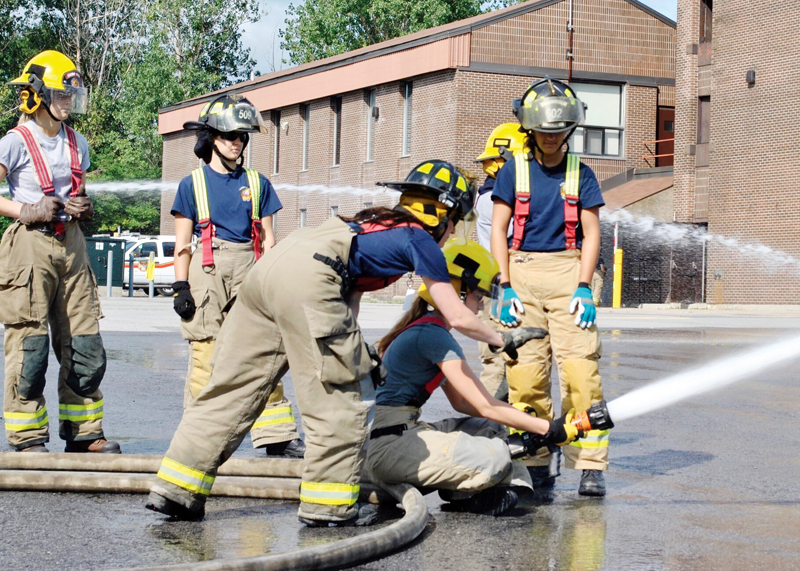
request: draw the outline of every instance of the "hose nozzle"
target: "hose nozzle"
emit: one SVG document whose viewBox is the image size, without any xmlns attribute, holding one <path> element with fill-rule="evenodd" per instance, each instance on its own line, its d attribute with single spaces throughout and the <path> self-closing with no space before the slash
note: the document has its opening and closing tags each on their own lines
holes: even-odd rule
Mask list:
<svg viewBox="0 0 800 571">
<path fill-rule="evenodd" d="M 576 414 L 572 420 L 572 424 L 581 430 L 585 432 L 592 430 L 604 430 L 613 428 L 614 424 L 609 414 L 605 399 L 592 405 L 588 410 Z"/>
</svg>

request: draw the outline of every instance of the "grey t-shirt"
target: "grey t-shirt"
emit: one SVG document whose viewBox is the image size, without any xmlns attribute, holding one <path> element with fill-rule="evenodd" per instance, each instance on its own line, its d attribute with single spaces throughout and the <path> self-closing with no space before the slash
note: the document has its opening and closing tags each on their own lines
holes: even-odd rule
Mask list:
<svg viewBox="0 0 800 571">
<path fill-rule="evenodd" d="M 431 324 L 422 324 L 411 327 L 396 337 L 387 350 L 383 358 L 388 374 L 385 384 L 377 389 L 376 404 L 390 406 L 404 406 L 420 392 L 426 384 L 438 375 L 441 371 L 437 364 L 444 361 L 465 359 L 463 351 L 449 331 L 437 325 Z"/>
<path fill-rule="evenodd" d="M 9 132 L 0 141 L 0 163 L 7 171 L 7 179 L 12 199 L 19 203 L 36 203 L 42 198 L 43 192 L 34 175 L 34 170 L 32 162 L 20 134 Z M 44 157 L 51 169 L 56 196 L 64 202 L 68 201 L 71 190 L 71 176 L 69 147 L 66 132 L 63 127 L 56 137 L 48 137 L 34 121 L 28 121 L 25 125 L 30 126 L 41 147 Z M 82 170 L 86 172 L 90 165 L 89 146 L 84 136 L 76 132 L 77 141 Z"/>
<path fill-rule="evenodd" d="M 492 192 L 486 192 L 479 196 L 476 202 L 475 209 L 478 215 L 476 223 L 476 231 L 479 244 L 487 250 L 491 252 L 491 243 L 490 245 L 493 209 Z M 509 225 L 507 234 L 510 238 L 513 234 L 513 218 Z"/>
</svg>

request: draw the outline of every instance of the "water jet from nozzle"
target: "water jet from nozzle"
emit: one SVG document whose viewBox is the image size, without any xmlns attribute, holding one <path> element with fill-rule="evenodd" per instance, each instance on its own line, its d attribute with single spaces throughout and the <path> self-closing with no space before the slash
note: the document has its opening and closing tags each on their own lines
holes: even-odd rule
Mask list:
<svg viewBox="0 0 800 571">
<path fill-rule="evenodd" d="M 800 335 L 745 352 L 730 358 L 715 361 L 705 366 L 675 375 L 635 390 L 609 402 L 607 406 L 607 413 L 617 422 L 645 414 L 676 403 L 690 397 L 712 391 L 751 377 L 759 372 L 796 359 L 800 356 Z"/>
</svg>

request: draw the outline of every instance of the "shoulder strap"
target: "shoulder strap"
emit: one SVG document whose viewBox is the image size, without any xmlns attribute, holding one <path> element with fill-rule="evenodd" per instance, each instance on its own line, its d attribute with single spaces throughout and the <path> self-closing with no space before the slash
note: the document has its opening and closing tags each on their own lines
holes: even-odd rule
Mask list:
<svg viewBox="0 0 800 571">
<path fill-rule="evenodd" d="M 38 140 L 28 125 L 23 124 L 13 128 L 8 132 L 12 132 L 20 136 L 27 151 L 33 165 L 34 175 L 44 194 L 48 195 L 55 193 L 52 177 L 52 172 L 49 164 L 45 158 Z"/>
<path fill-rule="evenodd" d="M 197 168 L 191 172 L 193 184 L 193 192 L 197 211 L 198 221 L 201 231 L 203 257 L 202 266 L 206 267 L 214 265 L 212 237 L 213 237 L 213 226 L 210 219 L 210 213 L 208 199 L 207 182 L 203 168 Z"/>
<path fill-rule="evenodd" d="M 391 226 L 387 226 L 373 222 L 369 222 L 365 223 L 359 224 L 360 229 L 359 234 L 366 234 L 399 228 L 408 227 L 422 229 L 424 229 L 421 224 L 404 222 Z"/>
<path fill-rule="evenodd" d="M 514 154 L 515 172 L 515 202 L 513 216 L 512 250 L 519 250 L 523 241 L 524 233 L 524 228 L 529 216 L 530 206 L 530 168 L 528 154 L 524 152 L 518 152 Z"/>
<path fill-rule="evenodd" d="M 72 128 L 65 124 L 64 127 L 67 135 L 70 157 L 71 179 L 71 189 L 70 196 L 78 196 L 82 182 L 83 174 L 81 163 L 82 158 L 78 147 L 76 133 Z"/>
<path fill-rule="evenodd" d="M 578 205 L 579 201 L 580 179 L 580 158 L 572 154 L 568 154 L 564 186 L 565 244 L 567 250 L 577 249 L 577 228 L 579 224 L 579 209 Z"/>
<path fill-rule="evenodd" d="M 259 173 L 256 169 L 245 168 L 246 173 L 251 196 L 251 237 L 255 254 L 256 262 L 261 258 L 261 215 L 260 211 L 261 191 L 261 182 Z"/>
<path fill-rule="evenodd" d="M 261 182 L 259 173 L 256 169 L 246 168 L 243 170 L 245 170 L 251 195 L 251 220 L 261 220 L 260 211 L 261 189 Z"/>
</svg>

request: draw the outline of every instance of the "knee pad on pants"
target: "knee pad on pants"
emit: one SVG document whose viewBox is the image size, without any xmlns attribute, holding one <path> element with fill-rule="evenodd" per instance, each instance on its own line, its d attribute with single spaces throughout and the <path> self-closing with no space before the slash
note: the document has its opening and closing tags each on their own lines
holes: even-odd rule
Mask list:
<svg viewBox="0 0 800 571">
<path fill-rule="evenodd" d="M 549 381 L 550 369 L 548 365 L 536 363 L 520 365 L 508 366 L 505 371 L 509 387 L 509 402 L 514 403 L 518 402 L 527 404 L 533 407 L 538 417 L 548 419 L 553 417 L 552 400 L 550 394 L 550 385 Z"/>
<path fill-rule="evenodd" d="M 66 383 L 76 394 L 86 397 L 97 391 L 106 369 L 106 355 L 100 334 L 73 336 L 71 342 L 72 353 L 70 369 Z"/>
<path fill-rule="evenodd" d="M 18 384 L 19 395 L 26 400 L 38 398 L 42 396 L 45 385 L 45 376 L 48 364 L 48 350 L 49 340 L 48 335 L 38 335 L 24 338 L 22 344 L 23 357 L 22 367 Z"/>
<path fill-rule="evenodd" d="M 588 409 L 594 403 L 602 400 L 602 389 L 598 363 L 595 359 L 566 359 L 561 364 L 561 369 L 563 376 L 563 381 L 566 386 L 567 402 L 562 405 L 567 408 L 574 408 L 579 411 Z"/>
<path fill-rule="evenodd" d="M 211 361 L 215 346 L 215 339 L 201 341 L 194 341 L 190 342 L 192 367 L 190 375 L 190 384 L 189 388 L 192 398 L 197 398 L 204 388 L 209 384 L 213 369 L 211 365 Z"/>
</svg>

